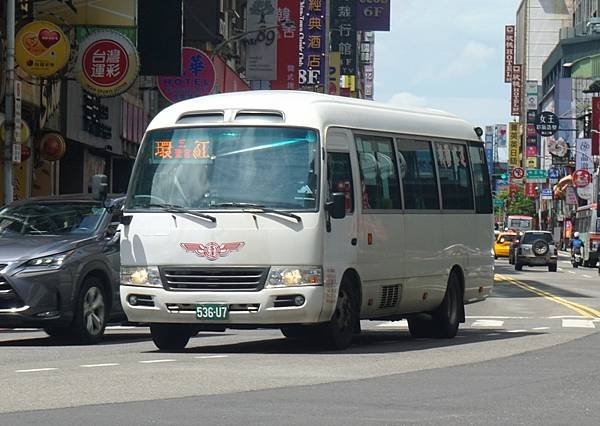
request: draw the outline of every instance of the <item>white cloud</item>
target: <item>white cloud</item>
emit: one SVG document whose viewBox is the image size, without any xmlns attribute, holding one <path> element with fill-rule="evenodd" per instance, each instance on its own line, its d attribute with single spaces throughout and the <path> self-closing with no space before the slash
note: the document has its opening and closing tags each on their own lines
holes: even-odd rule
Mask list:
<svg viewBox="0 0 600 426">
<path fill-rule="evenodd" d="M 470 40 L 462 50 L 448 66 L 446 70 L 440 70 L 442 75 L 447 78 L 454 77 L 465 77 L 476 73 L 483 69 L 494 59 L 494 55 L 496 55 L 496 49 L 479 42 Z"/>
<path fill-rule="evenodd" d="M 426 99 L 407 92 L 401 92 L 393 95 L 387 103 L 400 107 L 423 107 L 427 105 L 427 101 Z"/>
</svg>

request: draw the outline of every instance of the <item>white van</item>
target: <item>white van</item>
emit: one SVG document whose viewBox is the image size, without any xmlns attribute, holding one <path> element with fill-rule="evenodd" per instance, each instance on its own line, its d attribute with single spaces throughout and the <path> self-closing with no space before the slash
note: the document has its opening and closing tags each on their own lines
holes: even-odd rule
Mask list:
<svg viewBox="0 0 600 426">
<path fill-rule="evenodd" d="M 128 191 L 121 231 L 121 302 L 130 321 L 149 323 L 153 339 L 159 349 L 183 348 L 197 331 L 231 328 L 280 328 L 285 336 L 323 342 L 336 349 L 346 348 L 360 328 L 360 319 L 389 320 L 408 319 L 411 335 L 452 338 L 464 318 L 464 304 L 486 299 L 493 286 L 493 222 L 490 187 L 483 146 L 472 126 L 454 116 L 435 110 L 400 109 L 373 102 L 305 92 L 279 91 L 253 91 L 206 96 L 178 103 L 160 112 L 148 127 L 135 164 Z"/>
</svg>

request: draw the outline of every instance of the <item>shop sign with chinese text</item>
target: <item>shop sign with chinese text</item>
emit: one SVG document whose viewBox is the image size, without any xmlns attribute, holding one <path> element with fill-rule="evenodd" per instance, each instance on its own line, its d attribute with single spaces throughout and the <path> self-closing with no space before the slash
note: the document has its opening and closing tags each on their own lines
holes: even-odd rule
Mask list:
<svg viewBox="0 0 600 426">
<path fill-rule="evenodd" d="M 509 156 L 508 161 L 510 167 L 518 167 L 520 164 L 520 126 L 518 122 L 509 122 L 508 149 L 508 154 Z"/>
<path fill-rule="evenodd" d="M 277 0 L 277 17 L 278 25 L 277 30 L 278 34 L 277 45 L 277 78 L 271 82 L 271 89 L 279 89 L 296 90 L 298 87 L 298 55 L 297 53 L 299 41 L 299 4 L 298 0 Z"/>
<path fill-rule="evenodd" d="M 68 38 L 58 26 L 50 22 L 44 21 L 34 21 L 23 26 L 15 36 L 15 61 L 24 72 L 32 76 L 41 77 L 46 77 L 54 75 L 62 69 L 68 62 L 70 55 L 70 44 Z"/>
<path fill-rule="evenodd" d="M 592 132 L 591 136 L 592 142 L 592 155 L 600 155 L 600 97 L 592 97 L 592 105 L 591 128 Z"/>
<path fill-rule="evenodd" d="M 390 12 L 392 0 L 358 0 L 357 4 L 356 25 L 358 31 L 390 31 Z"/>
<path fill-rule="evenodd" d="M 504 79 L 505 83 L 512 83 L 512 74 L 514 61 L 515 43 L 515 25 L 506 25 L 505 28 L 505 62 Z"/>
<path fill-rule="evenodd" d="M 512 74 L 511 97 L 511 115 L 515 116 L 519 116 L 521 111 L 522 85 L 522 64 L 514 64 Z"/>
<path fill-rule="evenodd" d="M 91 94 L 101 97 L 114 97 L 127 91 L 135 81 L 139 70 L 139 60 L 137 50 L 131 41 L 119 32 L 108 30 L 94 32 L 80 43 L 75 73 L 84 90 Z"/>
<path fill-rule="evenodd" d="M 526 182 L 541 183 L 546 182 L 547 176 L 547 170 L 539 169 L 526 169 Z"/>
<path fill-rule="evenodd" d="M 488 167 L 488 171 L 490 175 L 493 173 L 493 165 L 494 161 L 493 154 L 493 144 L 494 130 L 494 126 L 485 126 L 485 138 L 484 149 L 487 163 Z"/>
<path fill-rule="evenodd" d="M 245 75 L 248 80 L 277 80 L 277 43 L 278 9 L 276 0 L 249 0 L 247 4 L 247 29 L 248 33 L 243 40 L 247 47 L 246 60 L 246 71 Z"/>
<path fill-rule="evenodd" d="M 327 2 L 322 0 L 300 0 L 300 14 L 299 55 L 299 86 L 306 87 L 322 86 L 328 83 L 328 75 L 325 71 L 326 37 L 327 24 L 326 20 L 327 12 L 326 8 Z"/>
<path fill-rule="evenodd" d="M 576 139 L 576 151 L 575 155 L 576 163 L 576 170 L 586 170 L 592 172 L 594 168 L 593 160 L 592 155 L 592 144 L 591 139 Z"/>
<path fill-rule="evenodd" d="M 501 148 L 503 148 L 507 146 L 507 125 L 505 124 L 496 124 L 495 127 L 495 141 L 496 147 Z"/>
<path fill-rule="evenodd" d="M 158 87 L 162 95 L 168 100 L 172 102 L 177 102 L 196 97 L 208 95 L 212 92 L 215 84 L 215 71 L 214 66 L 210 58 L 203 52 L 198 49 L 189 47 L 184 47 L 182 51 L 182 76 L 162 76 L 158 77 Z"/>
<path fill-rule="evenodd" d="M 525 184 L 524 190 L 525 192 L 525 196 L 531 198 L 535 198 L 537 194 L 536 191 L 536 187 L 535 183 L 529 183 L 529 182 Z"/>
<path fill-rule="evenodd" d="M 537 117 L 535 123 L 535 129 L 538 134 L 542 136 L 551 136 L 555 134 L 558 130 L 559 126 L 559 121 L 557 116 L 553 113 L 549 111 L 542 111 Z"/>
<path fill-rule="evenodd" d="M 356 2 L 352 0 L 332 0 L 331 21 L 331 51 L 340 51 L 341 63 L 341 75 L 354 75 L 357 73 L 356 66 L 356 47 L 357 43 L 356 22 Z"/>
</svg>

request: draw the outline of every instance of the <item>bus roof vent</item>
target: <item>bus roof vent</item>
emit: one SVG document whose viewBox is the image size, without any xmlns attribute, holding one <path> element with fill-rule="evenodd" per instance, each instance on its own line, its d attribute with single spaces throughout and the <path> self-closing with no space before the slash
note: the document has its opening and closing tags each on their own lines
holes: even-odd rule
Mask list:
<svg viewBox="0 0 600 426">
<path fill-rule="evenodd" d="M 399 298 L 399 285 L 395 285 L 391 286 L 383 286 L 382 289 L 381 299 L 380 301 L 379 308 L 392 308 L 397 306 Z"/>
<path fill-rule="evenodd" d="M 284 116 L 282 112 L 278 111 L 252 110 L 241 110 L 236 113 L 235 117 L 235 121 L 258 121 L 268 123 L 280 123 L 284 122 Z"/>
<path fill-rule="evenodd" d="M 224 121 L 224 111 L 207 111 L 205 112 L 199 112 L 187 113 L 180 116 L 176 123 L 179 124 L 196 124 L 215 123 L 219 123 Z"/>
</svg>

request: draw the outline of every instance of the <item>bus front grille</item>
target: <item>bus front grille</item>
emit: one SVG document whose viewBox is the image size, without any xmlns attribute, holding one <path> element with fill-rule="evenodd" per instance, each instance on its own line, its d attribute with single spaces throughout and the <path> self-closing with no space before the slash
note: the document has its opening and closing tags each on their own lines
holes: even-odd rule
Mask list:
<svg viewBox="0 0 600 426">
<path fill-rule="evenodd" d="M 160 269 L 163 282 L 166 289 L 170 291 L 257 291 L 262 289 L 267 276 L 268 268 L 205 268 L 183 267 L 165 267 Z"/>
</svg>

